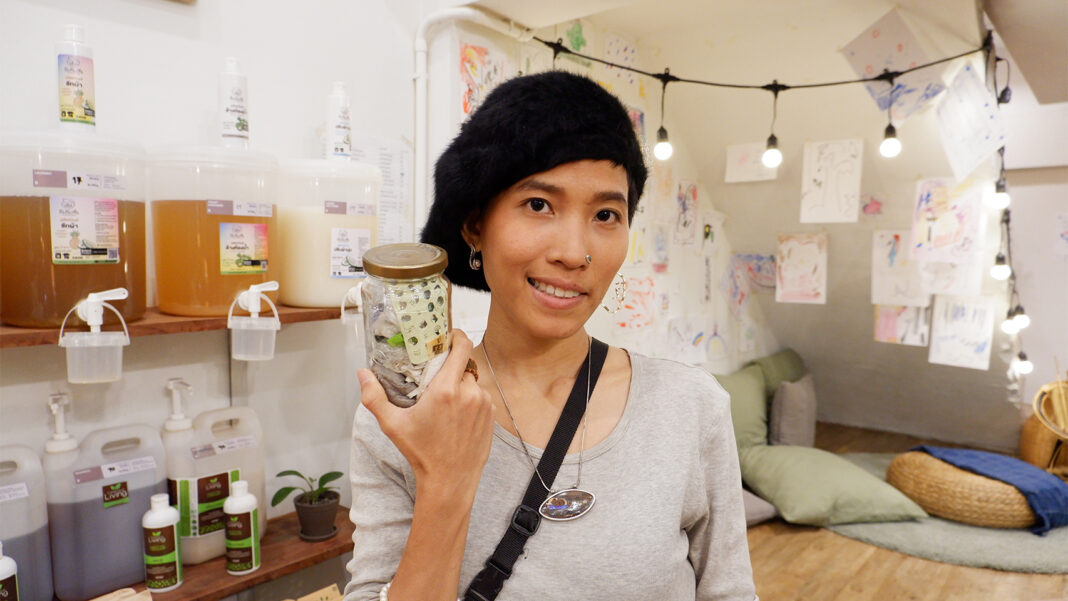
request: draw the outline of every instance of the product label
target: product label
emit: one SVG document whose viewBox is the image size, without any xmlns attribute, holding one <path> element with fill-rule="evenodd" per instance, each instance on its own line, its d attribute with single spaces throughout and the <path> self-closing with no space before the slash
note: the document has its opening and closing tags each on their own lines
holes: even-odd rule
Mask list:
<svg viewBox="0 0 1068 601">
<path fill-rule="evenodd" d="M 371 230 L 350 228 L 331 228 L 330 273 L 330 278 L 358 278 L 364 276 L 364 270 L 362 266 L 362 256 L 370 248 L 371 240 Z"/>
<path fill-rule="evenodd" d="M 254 436 L 248 435 L 211 442 L 213 443 L 189 448 L 194 459 L 198 459 L 257 446 L 258 442 Z"/>
<path fill-rule="evenodd" d="M 442 276 L 433 276 L 421 280 L 387 285 L 386 289 L 395 313 L 398 317 L 407 353 L 412 364 L 419 365 L 444 352 L 448 341 L 449 321 L 447 297 L 448 293 L 447 284 Z"/>
<path fill-rule="evenodd" d="M 223 83 L 220 87 L 221 125 L 221 135 L 225 138 L 233 138 L 247 140 L 249 136 L 249 126 L 247 110 L 247 79 L 241 75 L 231 77 L 224 77 Z"/>
<path fill-rule="evenodd" d="M 117 199 L 52 196 L 50 200 L 50 209 L 52 240 L 53 264 L 86 264 L 119 263 L 119 226 L 118 203 Z"/>
<path fill-rule="evenodd" d="M 22 498 L 26 498 L 29 496 L 28 485 L 24 482 L 20 482 L 3 486 L 0 486 L 0 503 L 15 500 Z"/>
<path fill-rule="evenodd" d="M 327 154 L 337 157 L 349 157 L 351 154 L 351 115 L 349 107 L 342 106 L 338 108 L 337 112 L 330 121 L 328 125 L 329 129 L 327 133 L 328 139 Z"/>
<path fill-rule="evenodd" d="M 168 480 L 168 488 L 170 496 L 170 504 L 179 511 L 179 521 L 176 526 L 180 537 L 198 537 L 222 530 L 225 526 L 225 517 L 222 507 L 229 494 L 230 483 L 240 479 L 240 469 L 235 469 L 230 471 L 194 479 L 181 478 Z"/>
<path fill-rule="evenodd" d="M 84 123 L 95 126 L 95 114 L 96 110 L 95 97 L 93 60 L 87 57 L 74 55 L 60 54 L 58 58 L 58 77 L 60 120 L 64 122 Z"/>
<path fill-rule="evenodd" d="M 357 203 L 353 202 L 333 201 L 328 200 L 324 202 L 324 214 L 335 215 L 360 216 L 375 216 L 377 213 L 376 205 L 372 204 Z"/>
<path fill-rule="evenodd" d="M 102 487 L 103 494 L 102 496 L 104 508 L 108 508 L 129 503 L 129 492 L 127 482 L 123 481 L 108 485 Z"/>
<path fill-rule="evenodd" d="M 223 200 L 206 200 L 206 213 L 212 215 L 228 215 L 255 217 L 266 217 L 268 218 L 273 216 L 273 203 Z"/>
<path fill-rule="evenodd" d="M 225 275 L 238 275 L 262 273 L 266 273 L 268 261 L 268 225 L 262 223 L 258 224 L 250 223 L 220 223 L 220 274 Z"/>
<path fill-rule="evenodd" d="M 155 470 L 157 466 L 153 456 L 144 456 L 123 461 L 80 469 L 73 472 L 75 484 L 80 484 L 117 476 L 126 475 L 142 471 Z"/>
<path fill-rule="evenodd" d="M 17 574 L 14 574 L 0 581 L 0 601 L 19 601 L 19 596 L 18 587 Z"/>
<path fill-rule="evenodd" d="M 144 555 L 146 579 L 146 589 L 164 589 L 173 587 L 180 583 L 182 576 L 180 554 L 177 533 L 174 525 L 158 528 L 143 528 L 144 542 Z"/>
<path fill-rule="evenodd" d="M 245 513 L 229 515 L 226 521 L 226 568 L 228 572 L 235 573 L 247 572 L 260 566 L 260 544 L 258 538 L 258 509 L 252 511 Z"/>
<path fill-rule="evenodd" d="M 71 172 L 60 170 L 49 170 L 33 169 L 33 187 L 69 188 L 74 189 L 92 189 L 126 191 L 126 176 L 95 174 L 80 172 Z"/>
</svg>

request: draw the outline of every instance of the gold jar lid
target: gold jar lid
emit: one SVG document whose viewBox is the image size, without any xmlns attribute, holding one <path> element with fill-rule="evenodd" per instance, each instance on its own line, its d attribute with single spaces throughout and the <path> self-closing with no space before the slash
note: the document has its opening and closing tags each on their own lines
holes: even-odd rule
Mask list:
<svg viewBox="0 0 1068 601">
<path fill-rule="evenodd" d="M 426 277 L 443 272 L 448 263 L 448 254 L 438 246 L 421 243 L 399 243 L 372 247 L 362 257 L 363 267 L 368 274 L 383 278 L 398 279 L 416 279 Z"/>
</svg>

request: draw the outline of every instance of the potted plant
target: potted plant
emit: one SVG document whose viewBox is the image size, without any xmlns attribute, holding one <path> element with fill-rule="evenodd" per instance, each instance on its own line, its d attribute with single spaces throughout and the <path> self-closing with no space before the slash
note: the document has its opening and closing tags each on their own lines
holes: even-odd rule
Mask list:
<svg viewBox="0 0 1068 601">
<path fill-rule="evenodd" d="M 337 486 L 328 486 L 328 484 L 344 476 L 340 471 L 327 472 L 318 478 L 309 478 L 295 470 L 285 470 L 278 473 L 275 477 L 294 476 L 300 478 L 305 482 L 300 486 L 289 486 L 279 489 L 274 495 L 271 502 L 272 507 L 279 504 L 295 491 L 302 491 L 293 499 L 300 526 L 300 537 L 307 541 L 321 541 L 333 537 L 337 531 L 334 521 L 340 499 Z"/>
</svg>

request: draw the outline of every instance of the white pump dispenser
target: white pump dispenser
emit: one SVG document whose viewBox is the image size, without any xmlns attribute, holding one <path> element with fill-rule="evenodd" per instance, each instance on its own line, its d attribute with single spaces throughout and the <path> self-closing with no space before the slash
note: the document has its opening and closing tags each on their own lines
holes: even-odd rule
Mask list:
<svg viewBox="0 0 1068 601">
<path fill-rule="evenodd" d="M 129 333 L 124 319 L 119 311 L 106 300 L 124 300 L 130 295 L 124 287 L 98 292 L 90 293 L 87 298 L 76 304 L 66 315 L 60 328 L 59 345 L 67 349 L 68 381 L 74 383 L 92 383 L 116 381 L 121 379 L 122 367 L 122 346 L 129 345 Z M 123 332 L 102 332 L 103 311 L 105 307 L 117 315 L 123 328 Z M 64 334 L 65 324 L 74 312 L 90 326 L 90 332 L 71 332 Z"/>
<path fill-rule="evenodd" d="M 70 403 L 67 393 L 54 393 L 49 396 L 48 405 L 50 410 L 54 417 L 54 432 L 49 440 L 45 444 L 45 453 L 61 453 L 73 451 L 78 448 L 78 442 L 66 431 L 65 422 L 65 409 Z"/>
<path fill-rule="evenodd" d="M 192 429 L 192 419 L 186 416 L 183 412 L 183 395 L 191 392 L 192 386 L 181 378 L 170 378 L 166 385 L 171 394 L 172 412 L 169 418 L 165 421 L 164 426 L 165 432 L 175 432 Z"/>
<path fill-rule="evenodd" d="M 281 324 L 275 304 L 262 292 L 278 290 L 279 286 L 276 280 L 250 286 L 248 290 L 239 293 L 230 307 L 227 323 L 232 335 L 232 358 L 240 360 L 267 360 L 273 358 L 276 331 L 280 329 Z M 266 300 L 273 313 L 273 317 L 261 317 L 261 299 Z M 233 316 L 234 307 L 239 305 L 244 310 L 249 312 L 250 316 Z"/>
</svg>

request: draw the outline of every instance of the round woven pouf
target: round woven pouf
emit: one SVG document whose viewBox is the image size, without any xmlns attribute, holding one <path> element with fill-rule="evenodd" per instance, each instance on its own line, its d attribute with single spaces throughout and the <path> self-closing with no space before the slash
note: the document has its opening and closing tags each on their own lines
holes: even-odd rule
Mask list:
<svg viewBox="0 0 1068 601">
<path fill-rule="evenodd" d="M 1025 528 L 1034 524 L 1035 516 L 1022 493 L 1011 485 L 955 467 L 924 452 L 912 451 L 896 456 L 887 470 L 887 481 L 900 490 L 930 514 L 947 519 L 977 526 L 997 528 Z"/>
</svg>

